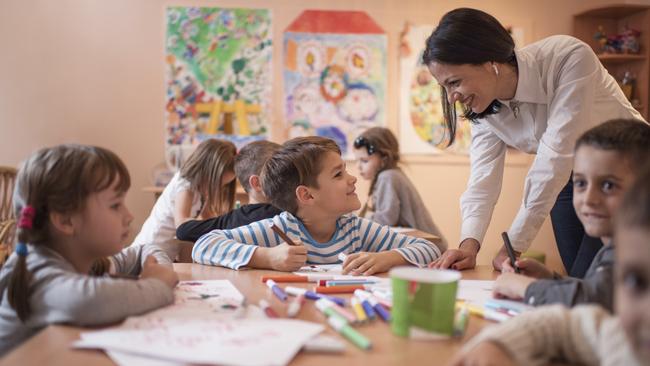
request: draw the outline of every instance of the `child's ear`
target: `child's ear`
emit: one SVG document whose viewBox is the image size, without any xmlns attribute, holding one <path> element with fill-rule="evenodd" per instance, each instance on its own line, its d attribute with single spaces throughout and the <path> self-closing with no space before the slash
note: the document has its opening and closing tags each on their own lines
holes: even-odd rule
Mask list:
<svg viewBox="0 0 650 366">
<path fill-rule="evenodd" d="M 49 212 L 49 218 L 50 222 L 54 229 L 63 234 L 72 236 L 75 232 L 75 227 L 74 220 L 71 214 L 66 213 L 54 212 Z"/>
<path fill-rule="evenodd" d="M 303 185 L 301 185 L 296 188 L 296 197 L 299 204 L 307 205 L 311 203 L 312 202 L 314 198 L 309 188 Z"/>
<path fill-rule="evenodd" d="M 261 184 L 261 180 L 259 175 L 251 175 L 248 180 L 249 185 L 253 190 L 258 192 L 263 193 L 263 190 Z"/>
</svg>

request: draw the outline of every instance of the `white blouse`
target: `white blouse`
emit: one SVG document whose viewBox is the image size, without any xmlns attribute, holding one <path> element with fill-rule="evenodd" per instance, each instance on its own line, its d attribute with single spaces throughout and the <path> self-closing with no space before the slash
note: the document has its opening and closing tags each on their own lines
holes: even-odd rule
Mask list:
<svg viewBox="0 0 650 366">
<path fill-rule="evenodd" d="M 524 251 L 529 247 L 555 202 L 560 191 L 567 184 L 572 170 L 575 140 L 587 130 L 612 118 L 643 118 L 629 103 L 615 80 L 602 65 L 590 47 L 578 39 L 568 36 L 559 35 L 550 37 L 527 46 L 515 52 L 518 64 L 518 82 L 514 100 L 502 101 L 503 106 L 498 114 L 488 116 L 472 126 L 472 141 L 470 151 L 471 171 L 467 189 L 461 197 L 461 213 L 462 217 L 461 240 L 472 238 L 482 242 L 490 222 L 493 211 L 501 190 L 506 149 L 507 145 L 536 156 L 526 177 L 522 204 L 508 232 L 515 250 Z"/>
<path fill-rule="evenodd" d="M 191 186 L 190 182 L 180 176 L 180 172 L 177 172 L 157 200 L 149 216 L 143 225 L 139 233 L 134 240 L 133 245 L 158 245 L 175 238 L 176 232 L 176 226 L 174 220 L 174 213 L 177 197 L 182 191 L 191 191 Z M 191 211 L 192 217 L 196 217 L 200 213 L 201 207 L 201 199 L 199 194 L 195 192 L 192 202 Z"/>
</svg>

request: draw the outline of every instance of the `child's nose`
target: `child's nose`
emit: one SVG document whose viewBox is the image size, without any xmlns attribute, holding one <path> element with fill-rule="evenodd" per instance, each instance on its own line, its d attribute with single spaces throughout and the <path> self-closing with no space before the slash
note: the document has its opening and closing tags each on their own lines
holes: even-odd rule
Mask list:
<svg viewBox="0 0 650 366">
<path fill-rule="evenodd" d="M 600 196 L 598 188 L 592 185 L 588 186 L 585 192 L 585 202 L 589 204 L 597 204 L 600 200 Z"/>
<path fill-rule="evenodd" d="M 134 218 L 129 209 L 127 208 L 126 207 L 125 223 L 128 225 L 130 225 Z"/>
</svg>

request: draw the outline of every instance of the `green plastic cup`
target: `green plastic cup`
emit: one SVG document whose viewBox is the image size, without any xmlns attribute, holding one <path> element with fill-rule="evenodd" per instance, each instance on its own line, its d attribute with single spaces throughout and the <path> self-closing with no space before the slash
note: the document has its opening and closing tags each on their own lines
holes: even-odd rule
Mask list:
<svg viewBox="0 0 650 366">
<path fill-rule="evenodd" d="M 391 270 L 389 274 L 392 284 L 392 317 L 391 326 L 393 333 L 399 336 L 413 338 L 446 338 L 453 335 L 456 297 L 458 285 L 461 275 L 459 271 L 423 269 L 412 267 L 398 267 Z"/>
</svg>

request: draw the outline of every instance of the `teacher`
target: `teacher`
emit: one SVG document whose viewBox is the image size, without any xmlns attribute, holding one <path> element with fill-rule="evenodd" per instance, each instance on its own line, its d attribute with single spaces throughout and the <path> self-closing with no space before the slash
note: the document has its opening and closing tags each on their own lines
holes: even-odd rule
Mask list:
<svg viewBox="0 0 650 366">
<path fill-rule="evenodd" d="M 520 254 L 529 247 L 549 212 L 558 249 L 567 272 L 573 277 L 583 277 L 595 254 L 602 244 L 598 239 L 586 236 L 572 205 L 573 191 L 571 177 L 575 141 L 587 129 L 613 118 L 642 118 L 628 101 L 614 79 L 601 64 L 590 46 L 575 38 L 562 35 L 552 36 L 517 50 L 509 33 L 494 17 L 480 10 L 461 8 L 446 13 L 426 42 L 423 61 L 440 85 L 445 122 L 452 144 L 457 122 L 455 103 L 460 102 L 464 107 L 463 117 L 471 121 L 472 140 L 470 150 L 471 171 L 467 188 L 461 198 L 462 229 L 459 248 L 447 250 L 439 259 L 432 263 L 432 267 L 462 269 L 473 268 L 501 190 L 507 145 L 536 156 L 525 179 L 522 204 L 508 231 L 514 250 Z M 491 263 L 500 270 L 507 255 L 503 245 Z"/>
</svg>

